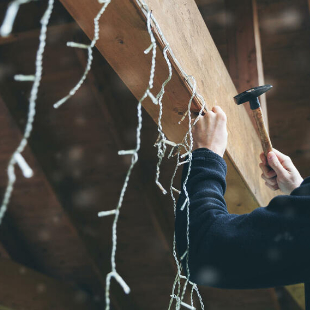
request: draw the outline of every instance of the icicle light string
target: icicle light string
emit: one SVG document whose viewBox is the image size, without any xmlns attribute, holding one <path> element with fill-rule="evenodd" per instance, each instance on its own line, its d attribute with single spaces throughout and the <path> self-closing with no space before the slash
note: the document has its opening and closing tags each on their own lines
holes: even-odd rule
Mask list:
<svg viewBox="0 0 310 310">
<path fill-rule="evenodd" d="M 189 236 L 189 211 L 190 201 L 188 192 L 186 187 L 189 177 L 191 170 L 192 159 L 193 141 L 191 122 L 192 122 L 191 114 L 190 110 L 191 108 L 192 102 L 196 94 L 196 84 L 194 79 L 193 78 L 194 86 L 192 92 L 192 94 L 188 104 L 188 123 L 189 129 L 186 135 L 186 136 L 189 134 L 190 143 L 189 146 L 186 137 L 185 140 L 186 146 L 187 144 L 189 148 L 188 163 L 188 169 L 187 174 L 183 183 L 183 189 L 187 202 L 186 206 L 187 216 L 187 229 L 186 233 L 187 237 L 187 247 L 186 264 L 186 268 L 187 278 L 189 279 L 190 275 L 189 262 L 189 249 L 190 245 Z M 187 280 L 184 285 L 183 290 L 181 297 L 181 301 L 182 301 L 185 295 L 186 290 L 188 282 L 188 280 Z"/>
<path fill-rule="evenodd" d="M 43 65 L 43 54 L 45 49 L 46 41 L 46 36 L 47 28 L 53 8 L 54 4 L 54 0 L 49 0 L 47 8 L 41 20 L 41 27 L 39 39 L 39 46 L 37 52 L 35 64 L 36 72 L 35 70 L 34 80 L 31 91 L 29 102 L 29 109 L 28 114 L 27 121 L 22 139 L 19 145 L 12 156 L 9 162 L 8 169 L 8 182 L 0 209 L 0 225 L 3 218 L 10 200 L 16 179 L 15 172 L 15 164 L 18 163 L 20 167 L 23 172 L 24 176 L 29 177 L 32 175 L 32 171 L 21 155 L 25 148 L 33 128 L 33 123 L 36 111 L 36 106 L 37 96 L 42 77 Z M 14 3 L 26 3 L 31 1 L 14 1 Z M 10 22 L 13 24 L 15 17 L 13 19 L 11 16 L 12 21 Z M 7 20 L 6 23 L 10 24 Z"/>
<path fill-rule="evenodd" d="M 192 152 L 193 147 L 192 128 L 197 122 L 205 109 L 205 102 L 202 96 L 196 93 L 196 82 L 194 78 L 187 75 L 174 55 L 172 50 L 169 47 L 168 43 L 163 34 L 154 16 L 152 16 L 152 20 L 155 26 L 161 40 L 169 51 L 170 55 L 178 69 L 182 74 L 192 90 L 192 95 L 188 107 L 187 114 L 189 117 L 189 128 L 184 140 L 186 151 L 187 149 L 189 163 L 188 172 L 185 182 L 183 184 L 183 189 L 185 193 L 186 197 L 188 201 L 187 206 L 187 251 L 189 251 L 189 203 L 188 194 L 186 188 L 187 181 L 191 170 Z M 203 105 L 200 110 L 198 115 L 192 125 L 191 120 L 191 114 L 190 110 L 192 102 L 195 96 L 196 96 L 202 101 Z M 144 14 L 147 15 L 149 10 L 147 4 L 142 0 L 135 0 L 141 9 Z M 186 260 L 187 273 L 188 277 L 190 276 L 189 272 L 188 263 L 188 259 L 189 255 L 186 256 L 187 262 Z M 187 281 L 184 286 L 183 293 L 186 289 Z M 181 308 L 180 307 L 180 303 L 177 304 L 177 309 Z M 188 143 L 187 139 L 189 135 L 190 143 Z M 176 254 L 174 252 L 176 261 L 178 261 Z M 198 288 L 194 290 L 199 294 Z M 180 153 L 180 149 L 178 146 L 178 153 Z M 181 302 L 184 295 L 182 293 Z M 178 273 L 181 271 L 178 267 Z M 170 188 L 171 194 L 173 190 Z M 178 163 L 176 168 L 178 168 Z M 171 302 L 169 307 L 170 309 Z"/>
<path fill-rule="evenodd" d="M 193 298 L 194 290 L 194 284 L 191 289 L 190 300 L 191 298 L 191 306 L 194 307 L 194 302 Z"/>
<path fill-rule="evenodd" d="M 174 232 L 173 239 L 173 255 L 177 268 L 177 273 L 172 289 L 172 295 L 176 294 L 175 293 L 175 288 L 178 283 L 178 297 L 180 293 L 181 282 L 180 284 L 180 279 L 182 268 L 181 264 L 180 264 L 177 256 L 176 247 L 176 237 Z M 176 216 L 176 211 L 177 201 L 175 197 L 173 192 L 175 191 L 174 186 L 173 188 L 175 178 L 179 167 L 178 165 L 180 158 L 180 154 L 178 151 L 177 158 L 177 162 L 175 166 L 174 172 L 171 179 L 170 184 L 170 194 L 173 202 L 174 216 Z M 171 297 L 169 305 L 168 310 L 170 310 L 174 299 Z"/>
<path fill-rule="evenodd" d="M 73 42 L 67 42 L 67 46 L 76 48 L 87 49 L 88 51 L 88 57 L 86 67 L 84 72 L 78 83 L 77 83 L 75 87 L 70 90 L 69 94 L 54 104 L 54 108 L 58 108 L 74 95 L 79 89 L 84 82 L 91 68 L 92 63 L 93 59 L 93 49 L 95 45 L 99 38 L 99 21 L 101 17 L 110 3 L 112 1 L 110 0 L 103 1 L 98 0 L 99 3 L 103 3 L 104 4 L 94 19 L 94 35 L 93 39 L 89 45 L 82 44 Z"/>
<path fill-rule="evenodd" d="M 35 81 L 35 76 L 33 75 L 15 75 L 14 78 L 15 81 L 23 81 L 21 82 L 28 81 Z"/>
<path fill-rule="evenodd" d="M 150 38 L 153 44 L 152 51 L 153 49 L 152 57 L 150 74 L 148 86 L 144 94 L 138 103 L 137 110 L 138 119 L 138 123 L 136 131 L 136 149 L 134 150 L 134 154 L 132 154 L 132 162 L 127 173 L 121 192 L 116 210 L 117 211 L 114 218 L 112 230 L 112 244 L 111 265 L 112 271 L 107 275 L 106 280 L 106 310 L 110 310 L 110 289 L 111 277 L 113 274 L 115 278 L 124 289 L 124 292 L 128 294 L 130 291 L 128 286 L 128 290 L 122 282 L 120 276 L 118 278 L 114 275 L 118 275 L 116 271 L 116 263 L 115 259 L 117 244 L 117 226 L 119 215 L 119 211 L 122 206 L 124 196 L 127 188 L 131 173 L 135 165 L 138 160 L 138 152 L 140 149 L 141 138 L 142 120 L 142 102 L 147 98 L 150 91 L 153 87 L 153 83 L 155 74 L 156 58 L 156 42 L 153 34 L 151 28 L 151 13 L 150 10 L 147 16 L 147 27 Z M 127 151 L 122 151 L 123 156 Z"/>
<path fill-rule="evenodd" d="M 179 304 L 185 308 L 192 310 L 196 310 L 196 308 L 190 305 L 186 304 L 186 303 L 181 301 L 179 297 L 175 295 L 171 295 L 171 298 L 176 299 Z"/>
<path fill-rule="evenodd" d="M 167 192 L 159 181 L 160 173 L 160 167 L 166 151 L 166 145 L 169 145 L 175 148 L 176 144 L 172 142 L 165 139 L 165 134 L 164 136 L 162 125 L 163 105 L 162 100 L 165 92 L 165 88 L 166 86 L 170 81 L 172 77 L 172 67 L 169 59 L 167 55 L 168 47 L 167 45 L 163 50 L 163 54 L 167 64 L 169 72 L 169 75 L 162 85 L 161 91 L 159 93 L 157 97 L 158 97 L 159 110 L 158 125 L 159 138 L 161 138 L 161 142 L 157 144 L 158 150 L 157 156 L 158 158 L 158 162 L 156 168 L 156 178 L 155 182 L 159 187 L 162 190 L 163 194 L 167 194 Z"/>
<path fill-rule="evenodd" d="M 172 157 L 172 152 L 177 148 L 178 161 L 171 181 L 170 192 L 176 209 L 176 201 L 172 192 L 177 191 L 173 186 L 173 181 L 180 163 L 179 159 L 180 155 L 181 147 L 185 148 L 189 157 L 189 165 L 188 176 L 190 172 L 191 160 L 191 153 L 193 144 L 191 130 L 192 129 L 190 108 L 195 95 L 203 101 L 202 97 L 196 93 L 196 88 L 195 81 L 191 82 L 191 77 L 186 74 L 175 57 L 160 29 L 158 24 L 145 3 L 140 0 L 135 0 L 143 10 L 147 17 L 147 28 L 151 40 L 151 44 L 145 53 L 152 51 L 152 62 L 149 82 L 149 86 L 140 100 L 137 107 L 137 111 L 138 117 L 136 149 L 130 150 L 120 151 L 118 155 L 132 155 L 132 161 L 126 176 L 117 207 L 115 210 L 99 212 L 98 216 L 102 216 L 115 215 L 112 230 L 112 250 L 111 259 L 112 271 L 107 275 L 106 296 L 106 309 L 109 310 L 110 300 L 109 296 L 110 284 L 112 276 L 123 287 L 124 291 L 127 295 L 130 291 L 128 286 L 122 278 L 116 271 L 115 256 L 116 252 L 117 240 L 116 232 L 119 213 L 123 200 L 132 170 L 138 159 L 138 152 L 140 148 L 140 139 L 142 124 L 142 102 L 148 97 L 156 104 L 160 104 L 160 113 L 158 122 L 159 134 L 161 138 L 161 142 L 159 142 L 159 161 L 156 179 L 158 182 L 160 170 L 160 164 L 165 154 L 166 144 L 173 147 L 168 157 Z M 167 54 L 168 51 L 174 62 L 193 91 L 186 116 L 189 115 L 189 130 L 186 135 L 185 144 L 176 144 L 166 139 L 162 129 L 161 121 L 162 117 L 162 101 L 167 83 L 171 80 L 172 72 L 172 66 Z M 53 7 L 54 0 L 49 0 L 49 5 L 41 21 L 42 25 L 40 37 L 40 43 L 37 55 L 35 76 L 16 75 L 15 79 L 19 81 L 34 81 L 30 99 L 29 112 L 28 119 L 24 135 L 20 145 L 12 157 L 8 168 L 9 182 L 0 211 L 0 223 L 3 216 L 10 198 L 14 183 L 16 179 L 14 171 L 15 162 L 18 162 L 25 176 L 30 176 L 32 171 L 20 154 L 24 149 L 32 129 L 33 117 L 34 119 L 37 93 L 40 84 L 42 73 L 42 56 L 44 51 L 46 36 L 46 29 Z M 57 108 L 73 96 L 83 83 L 87 75 L 91 68 L 92 60 L 92 50 L 99 38 L 99 20 L 106 9 L 111 0 L 97 0 L 104 4 L 94 20 L 94 37 L 90 45 L 82 44 L 68 41 L 67 46 L 84 49 L 88 49 L 88 61 L 83 75 L 75 87 L 70 91 L 68 95 L 57 102 L 53 107 Z M 169 69 L 169 76 L 163 84 L 160 92 L 156 97 L 151 93 L 155 73 L 156 55 L 156 41 L 151 28 L 151 21 L 155 26 L 165 46 L 163 54 Z M 174 237 L 173 252 L 178 268 L 178 273 L 174 284 L 172 298 L 177 300 L 177 310 L 182 306 L 189 307 L 189 309 L 196 309 L 186 304 L 182 301 L 185 295 L 186 287 L 189 282 L 192 286 L 191 295 L 192 299 L 193 288 L 196 291 L 201 303 L 201 307 L 203 310 L 203 303 L 197 287 L 187 279 L 182 291 L 182 295 L 180 298 L 181 286 L 180 280 L 182 277 L 181 272 L 182 268 L 178 260 L 175 248 L 175 235 Z M 34 0 L 16 0 L 10 9 L 1 28 L 1 34 L 8 35 L 11 30 L 20 4 L 29 2 Z M 186 189 L 187 178 L 183 189 L 187 198 L 187 222 L 189 222 L 189 201 Z M 174 295 L 175 285 L 178 284 L 178 295 Z M 186 255 L 187 261 L 187 273 L 189 277 L 188 259 L 188 255 Z M 189 247 L 189 239 L 187 241 L 187 252 Z M 190 143 L 186 140 L 189 134 Z M 198 122 L 198 116 L 194 123 Z M 188 226 L 187 228 L 187 239 L 188 239 Z M 202 114 L 203 107 L 199 114 Z"/>
<path fill-rule="evenodd" d="M 9 3 L 5 16 L 4 20 L 1 27 L 0 28 L 0 36 L 5 37 L 9 36 L 11 34 L 15 20 L 19 10 L 20 6 L 21 5 L 35 0 L 16 0 Z"/>
</svg>

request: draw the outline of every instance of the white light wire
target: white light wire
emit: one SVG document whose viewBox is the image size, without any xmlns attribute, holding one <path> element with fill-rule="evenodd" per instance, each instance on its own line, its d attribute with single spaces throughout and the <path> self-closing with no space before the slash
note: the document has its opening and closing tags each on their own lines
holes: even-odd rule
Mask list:
<svg viewBox="0 0 310 310">
<path fill-rule="evenodd" d="M 9 36 L 11 34 L 15 20 L 19 10 L 20 5 L 33 1 L 35 0 L 16 0 L 9 3 L 2 25 L 0 28 L 0 36 L 5 37 Z"/>
<path fill-rule="evenodd" d="M 159 139 L 161 140 L 157 143 L 158 151 L 157 155 L 158 159 L 158 162 L 156 168 L 156 178 L 155 182 L 162 191 L 165 195 L 167 192 L 159 181 L 160 173 L 160 167 L 166 151 L 166 144 L 174 147 L 177 145 L 176 144 L 166 139 L 164 133 L 163 134 L 162 121 L 161 123 L 163 112 L 163 105 L 162 100 L 165 92 L 165 88 L 166 86 L 170 81 L 172 77 L 172 67 L 169 59 L 167 55 L 168 47 L 166 45 L 163 51 L 163 55 L 166 61 L 168 67 L 169 73 L 169 75 L 162 85 L 161 91 L 159 93 L 157 97 L 158 97 L 159 110 L 158 125 Z"/>
<path fill-rule="evenodd" d="M 132 161 L 127 173 L 121 192 L 116 210 L 117 211 L 114 218 L 112 230 L 112 244 L 111 265 L 112 271 L 107 275 L 106 282 L 106 310 L 110 310 L 110 289 L 111 275 L 117 274 L 116 269 L 116 264 L 115 259 L 117 244 L 117 226 L 119 215 L 119 211 L 122 206 L 124 197 L 130 177 L 132 171 L 134 167 L 138 160 L 138 152 L 140 149 L 141 138 L 142 120 L 142 103 L 149 95 L 150 91 L 153 87 L 153 83 L 155 74 L 156 58 L 156 42 L 153 34 L 151 28 L 151 12 L 149 11 L 147 18 L 147 27 L 150 38 L 153 44 L 152 49 L 152 57 L 150 74 L 148 86 L 145 92 L 141 98 L 138 103 L 137 109 L 138 119 L 138 123 L 136 131 L 136 146 L 135 150 L 130 150 L 130 153 L 132 153 Z M 120 281 L 120 278 L 115 278 L 123 288 L 125 293 L 129 294 L 130 290 L 129 287 L 124 286 L 125 281 Z M 126 151 L 120 151 L 119 154 L 126 155 Z"/>
<path fill-rule="evenodd" d="M 145 51 L 146 54 L 152 50 L 152 62 L 149 82 L 149 86 L 140 100 L 137 107 L 138 120 L 137 133 L 137 144 L 135 150 L 129 150 L 119 151 L 119 155 L 132 155 L 132 162 L 126 176 L 117 207 L 115 210 L 99 212 L 98 216 L 102 216 L 115 215 L 112 231 L 112 250 L 111 259 L 112 271 L 107 275 L 106 298 L 106 310 L 110 309 L 110 300 L 109 295 L 110 281 L 113 276 L 128 295 L 130 288 L 116 271 L 116 266 L 115 259 L 117 240 L 116 232 L 119 213 L 123 200 L 132 170 L 138 159 L 138 152 L 140 148 L 140 139 L 142 124 L 142 102 L 148 97 L 152 100 L 154 104 L 159 104 L 160 109 L 158 121 L 158 128 L 160 140 L 158 144 L 158 159 L 156 178 L 156 182 L 165 194 L 165 190 L 159 182 L 160 166 L 166 150 L 166 145 L 173 146 L 169 156 L 170 157 L 177 146 L 177 164 L 171 181 L 170 188 L 171 196 L 174 203 L 174 211 L 176 211 L 176 201 L 173 195 L 173 191 L 178 191 L 173 187 L 173 183 L 178 167 L 182 164 L 189 163 L 188 174 L 182 186 L 186 196 L 187 216 L 187 250 L 185 254 L 189 253 L 189 197 L 186 189 L 186 185 L 191 168 L 191 162 L 192 158 L 191 153 L 193 142 L 191 130 L 198 120 L 198 116 L 193 124 L 191 122 L 191 115 L 190 111 L 192 102 L 196 95 L 204 104 L 198 115 L 201 115 L 205 105 L 203 98 L 196 91 L 196 84 L 193 78 L 187 75 L 175 57 L 160 29 L 159 25 L 144 2 L 140 0 L 136 0 L 140 7 L 143 8 L 147 18 L 147 26 L 151 41 L 151 45 Z M 163 111 L 162 101 L 165 91 L 165 87 L 171 79 L 172 75 L 172 66 L 167 54 L 168 50 L 174 62 L 180 71 L 185 77 L 192 90 L 192 95 L 190 99 L 187 112 L 185 116 L 189 115 L 189 130 L 184 138 L 185 144 L 176 144 L 166 139 L 163 131 L 161 122 Z M 40 44 L 37 55 L 35 76 L 16 75 L 15 79 L 19 81 L 34 81 L 33 88 L 31 93 L 28 120 L 23 139 L 12 157 L 8 168 L 9 182 L 5 195 L 3 203 L 0 209 L 0 224 L 8 203 L 15 180 L 14 166 L 17 161 L 25 175 L 31 175 L 31 170 L 20 154 L 24 149 L 32 129 L 32 125 L 35 112 L 36 97 L 42 74 L 42 56 L 44 51 L 46 35 L 46 29 L 53 7 L 53 0 L 49 0 L 49 5 L 41 21 L 42 25 L 40 39 Z M 171 300 L 176 299 L 177 303 L 176 310 L 183 306 L 193 309 L 193 291 L 195 290 L 199 298 L 201 304 L 201 308 L 204 309 L 203 303 L 196 284 L 190 282 L 188 279 L 181 275 L 182 268 L 177 258 L 174 234 L 173 253 L 177 265 L 178 271 L 173 287 L 173 291 L 171 296 Z M 68 95 L 57 102 L 53 107 L 57 108 L 73 96 L 83 83 L 87 75 L 91 68 L 92 60 L 92 50 L 99 38 L 99 20 L 106 9 L 111 0 L 97 0 L 104 4 L 94 20 L 94 37 L 90 45 L 82 44 L 68 41 L 67 46 L 84 49 L 88 49 L 88 61 L 83 75 L 75 87 L 70 91 Z M 151 28 L 151 21 L 153 22 L 161 38 L 165 44 L 163 54 L 168 66 L 169 71 L 169 75 L 167 79 L 163 84 L 160 93 L 155 97 L 151 92 L 155 75 L 156 55 L 156 41 Z M 1 34 L 9 34 L 11 30 L 20 4 L 29 2 L 33 0 L 17 0 L 10 3 L 13 4 L 8 11 L 4 22 L 1 28 Z M 191 307 L 182 301 L 185 295 L 186 287 L 189 282 L 192 286 L 191 293 Z M 180 162 L 180 146 L 187 148 L 188 161 Z M 179 296 L 181 287 L 180 278 L 185 278 L 186 282 L 183 288 L 181 297 Z M 188 256 L 186 254 L 186 265 L 188 277 L 189 277 Z M 174 295 L 175 284 L 178 284 L 178 295 Z M 190 142 L 186 141 L 189 135 Z M 170 301 L 169 310 L 171 305 Z"/>
<path fill-rule="evenodd" d="M 46 36 L 47 28 L 53 8 L 54 4 L 54 0 L 49 0 L 47 8 L 41 20 L 41 27 L 39 39 L 39 46 L 37 52 L 35 64 L 36 71 L 35 74 L 35 79 L 32 86 L 29 102 L 29 109 L 28 114 L 27 121 L 22 139 L 19 145 L 13 154 L 9 162 L 8 167 L 8 182 L 0 209 L 0 225 L 7 209 L 12 193 L 16 179 L 15 170 L 15 165 L 18 161 L 22 170 L 25 175 L 31 175 L 30 167 L 21 159 L 21 153 L 24 151 L 33 128 L 33 124 L 36 111 L 37 96 L 42 76 L 43 66 L 43 54 L 45 49 L 46 41 Z M 24 1 L 25 3 L 30 1 Z"/>
<path fill-rule="evenodd" d="M 203 112 L 206 108 L 206 104 L 203 97 L 196 93 L 196 83 L 195 79 L 191 76 L 187 75 L 174 55 L 156 20 L 152 14 L 152 20 L 164 45 L 168 47 L 169 53 L 178 69 L 182 74 L 192 90 L 192 94 L 189 102 L 187 111 L 188 119 L 189 129 L 183 141 L 187 150 L 188 156 L 188 161 L 189 166 L 187 175 L 183 184 L 183 189 L 186 197 L 187 205 L 187 253 L 189 253 L 189 198 L 186 186 L 191 169 L 192 153 L 193 146 L 192 127 L 196 124 Z M 191 110 L 191 106 L 193 101 L 195 97 L 199 98 L 203 104 L 200 110 L 198 115 L 192 125 Z M 149 10 L 147 4 L 142 0 L 136 0 L 136 2 L 139 6 L 146 16 Z M 186 287 L 188 283 L 188 279 L 184 286 L 182 295 L 177 304 L 176 309 L 180 309 L 180 304 L 185 294 Z M 186 255 L 186 262 L 187 276 L 189 279 L 190 275 L 188 264 L 189 260 L 189 255 Z M 200 295 L 197 286 L 195 290 L 199 298 Z M 179 263 L 177 263 L 178 269 L 178 273 L 180 272 Z M 175 250 L 175 235 L 174 237 L 174 252 Z M 203 304 L 200 296 L 199 300 L 200 299 L 203 309 Z M 172 191 L 172 184 L 169 191 Z M 175 256 L 176 261 L 178 261 L 177 256 Z M 180 273 L 179 276 L 177 275 L 176 279 L 180 277 Z M 178 152 L 180 152 L 180 148 L 178 148 Z M 177 166 L 180 164 L 179 160 Z M 188 136 L 190 141 L 188 142 Z M 171 301 L 169 307 L 170 309 Z M 173 290 L 175 286 L 174 284 Z"/>
<path fill-rule="evenodd" d="M 104 4 L 94 19 L 94 35 L 93 39 L 89 45 L 82 44 L 73 42 L 67 42 L 67 46 L 84 49 L 88 49 L 88 57 L 86 67 L 84 72 L 78 83 L 71 89 L 68 95 L 64 97 L 54 104 L 54 108 L 58 108 L 74 95 L 79 89 L 84 82 L 91 68 L 92 63 L 93 59 L 93 49 L 95 45 L 99 38 L 99 21 L 101 17 L 110 3 L 111 1 L 112 0 L 100 1 L 101 0 L 97 1 L 100 3 L 104 3 Z"/>
</svg>

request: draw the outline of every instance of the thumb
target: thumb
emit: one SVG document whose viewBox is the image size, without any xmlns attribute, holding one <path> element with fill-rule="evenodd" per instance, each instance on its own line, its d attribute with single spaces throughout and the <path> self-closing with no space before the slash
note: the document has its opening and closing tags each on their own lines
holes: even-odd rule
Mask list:
<svg viewBox="0 0 310 310">
<path fill-rule="evenodd" d="M 267 156 L 268 163 L 271 168 L 276 172 L 277 176 L 284 176 L 287 171 L 285 169 L 280 162 L 278 158 L 274 152 L 269 152 Z"/>
</svg>

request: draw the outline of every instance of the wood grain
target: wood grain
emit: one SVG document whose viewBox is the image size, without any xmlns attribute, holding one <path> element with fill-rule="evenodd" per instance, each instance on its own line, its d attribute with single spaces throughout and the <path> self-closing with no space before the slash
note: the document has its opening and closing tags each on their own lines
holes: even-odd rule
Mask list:
<svg viewBox="0 0 310 310">
<path fill-rule="evenodd" d="M 250 190 L 247 194 L 254 195 L 259 205 L 266 205 L 274 195 L 264 189 L 264 183 L 259 179 L 258 156 L 261 151 L 260 142 L 246 113 L 243 109 L 236 109 L 232 98 L 237 93 L 194 1 L 168 1 L 160 4 L 156 1 L 147 1 L 149 6 L 160 25 L 172 49 L 183 67 L 188 74 L 195 74 L 199 92 L 203 95 L 209 108 L 216 104 L 220 104 L 228 115 L 228 132 L 235 138 L 230 140 L 228 146 L 228 155 L 235 168 L 236 173 L 240 174 L 240 183 L 243 179 Z M 136 97 L 140 98 L 146 87 L 150 65 L 150 56 L 143 56 L 143 52 L 149 45 L 149 37 L 146 30 L 145 21 L 137 11 L 133 1 L 124 1 L 116 0 L 111 3 L 101 21 L 101 29 L 100 40 L 97 45 L 98 48 Z M 189 97 L 189 93 L 184 82 L 174 73 L 174 77 L 167 88 L 164 103 L 165 111 L 163 121 L 163 129 L 170 140 L 177 142 L 182 140 L 187 127 L 185 122 L 178 126 L 181 115 L 185 112 Z M 62 0 L 63 3 L 90 38 L 93 33 L 91 20 L 96 14 L 100 6 L 95 3 L 89 7 L 82 1 Z M 160 89 L 161 84 L 167 77 L 167 66 L 163 58 L 159 56 L 157 62 L 154 94 Z M 158 109 L 149 101 L 145 101 L 144 107 L 155 121 L 158 115 Z M 195 30 L 191 28 L 193 19 L 195 19 Z M 241 197 L 246 193 L 240 193 Z M 175 29 L 179 30 L 175 34 Z M 245 148 L 250 151 L 245 152 Z"/>
</svg>

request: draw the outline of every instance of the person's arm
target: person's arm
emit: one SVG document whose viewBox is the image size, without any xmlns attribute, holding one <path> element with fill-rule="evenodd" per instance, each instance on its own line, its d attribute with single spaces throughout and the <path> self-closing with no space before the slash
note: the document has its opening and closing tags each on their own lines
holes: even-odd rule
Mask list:
<svg viewBox="0 0 310 310">
<path fill-rule="evenodd" d="M 190 280 L 198 284 L 224 288 L 250 288 L 269 287 L 309 281 L 310 275 L 310 270 L 308 266 L 310 258 L 310 179 L 305 180 L 301 186 L 294 190 L 290 196 L 279 196 L 273 199 L 266 208 L 259 208 L 248 214 L 242 215 L 229 214 L 223 197 L 225 190 L 226 163 L 221 156 L 226 146 L 225 135 L 220 136 L 226 123 L 225 118 L 215 116 L 222 111 L 218 110 L 204 119 L 194 133 L 197 148 L 193 153 L 193 157 L 191 173 L 186 186 L 190 199 L 189 214 L 189 251 L 188 255 L 190 274 Z M 185 200 L 185 195 L 182 189 L 177 208 L 175 228 L 177 247 L 180 257 L 187 249 L 187 210 L 179 210 Z M 202 131 L 206 126 L 210 126 L 209 133 L 213 131 L 213 143 L 217 138 L 218 142 L 214 144 L 207 142 L 208 148 L 203 148 L 203 143 L 199 140 L 203 135 Z M 188 166 L 184 166 L 182 183 L 186 175 Z M 185 271 L 186 269 L 186 257 L 182 260 Z"/>
</svg>

